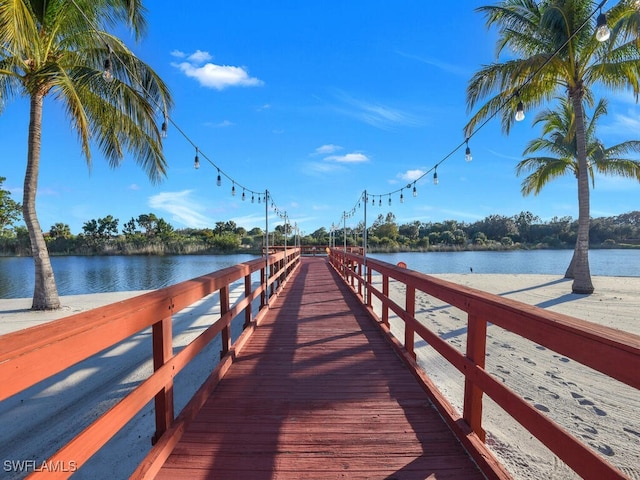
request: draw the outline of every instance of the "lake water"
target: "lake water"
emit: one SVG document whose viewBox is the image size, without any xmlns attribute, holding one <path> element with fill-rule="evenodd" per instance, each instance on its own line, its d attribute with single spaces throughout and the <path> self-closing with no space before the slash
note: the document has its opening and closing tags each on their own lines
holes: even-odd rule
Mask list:
<svg viewBox="0 0 640 480">
<path fill-rule="evenodd" d="M 130 256 L 64 256 L 51 258 L 59 294 L 68 295 L 135 290 L 158 289 L 230 266 L 257 258 L 253 255 L 238 254 L 234 255 Z M 370 256 L 393 264 L 403 261 L 411 269 L 426 273 L 468 273 L 472 267 L 474 273 L 510 273 L 563 275 L 571 258 L 572 250 L 537 250 L 533 251 L 487 252 L 443 252 L 374 254 Z M 33 260 L 28 257 L 0 257 L 0 298 L 30 298 L 33 294 Z M 589 255 L 591 275 L 620 276 L 640 276 L 640 250 L 591 250 Z"/>
</svg>

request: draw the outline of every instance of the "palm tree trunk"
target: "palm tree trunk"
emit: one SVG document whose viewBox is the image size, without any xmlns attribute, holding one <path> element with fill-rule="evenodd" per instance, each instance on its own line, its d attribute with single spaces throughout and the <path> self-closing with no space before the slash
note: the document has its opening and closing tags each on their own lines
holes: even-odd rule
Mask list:
<svg viewBox="0 0 640 480">
<path fill-rule="evenodd" d="M 23 217 L 30 237 L 32 255 L 35 266 L 35 282 L 32 305 L 33 310 L 49 310 L 61 308 L 54 276 L 45 240 L 37 218 L 35 205 L 38 181 L 41 143 L 42 115 L 44 95 L 34 93 L 31 97 L 27 166 L 24 183 L 23 202 Z"/>
<path fill-rule="evenodd" d="M 576 131 L 578 174 L 578 202 L 579 206 L 577 238 L 573 261 L 575 261 L 573 270 L 574 278 L 572 289 L 573 293 L 586 294 L 593 294 L 594 288 L 591 280 L 588 256 L 589 250 L 590 196 L 587 159 L 586 154 L 586 137 L 584 121 L 584 112 L 581 92 L 574 92 L 572 98 L 576 122 Z"/>
<path fill-rule="evenodd" d="M 576 249 L 574 246 L 574 251 L 569 265 L 564 275 L 564 278 L 571 279 L 573 279 L 575 275 L 574 274 L 577 253 L 576 255 Z M 577 247 L 577 242 L 576 245 Z"/>
</svg>

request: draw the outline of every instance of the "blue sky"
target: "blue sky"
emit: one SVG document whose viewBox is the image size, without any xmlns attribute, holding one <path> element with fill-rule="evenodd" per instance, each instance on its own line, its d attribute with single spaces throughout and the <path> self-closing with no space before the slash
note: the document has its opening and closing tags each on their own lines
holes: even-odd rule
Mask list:
<svg viewBox="0 0 640 480">
<path fill-rule="evenodd" d="M 418 197 L 405 190 L 402 204 L 397 193 L 388 195 L 432 169 L 464 141 L 463 128 L 470 115 L 466 107 L 466 87 L 475 70 L 494 60 L 495 34 L 486 30 L 484 18 L 473 10 L 487 1 L 441 2 L 368 0 L 308 2 L 289 0 L 180 3 L 156 0 L 147 2 L 149 30 L 145 38 L 137 44 L 127 35 L 122 37 L 137 55 L 153 67 L 170 87 L 176 105 L 170 117 L 184 134 L 171 125 L 164 146 L 169 166 L 167 179 L 153 186 L 129 155 L 121 167 L 112 171 L 94 147 L 92 168 L 88 169 L 76 137 L 62 111 L 50 98 L 45 104 L 42 153 L 37 210 L 44 232 L 57 222 L 67 223 L 77 235 L 86 221 L 112 215 L 123 223 L 144 213 L 154 212 L 177 228 L 206 228 L 229 219 L 246 228 L 265 227 L 265 205 L 241 200 L 242 188 L 271 193 L 274 204 L 306 233 L 341 222 L 343 212 L 351 212 L 364 190 L 375 197 L 375 206 L 368 205 L 369 224 L 379 214 L 394 213 L 399 223 L 453 220 L 472 222 L 493 214 L 511 216 L 527 210 L 547 221 L 555 216 L 577 216 L 576 180 L 570 176 L 554 181 L 537 196 L 522 197 L 515 167 L 528 141 L 541 133 L 531 125 L 532 112 L 505 137 L 497 119 L 488 123 L 470 141 L 474 161 L 465 162 L 463 146 L 438 166 L 439 185 L 433 185 L 431 172 L 417 183 Z M 20 202 L 26 161 L 28 102 L 21 98 L 6 105 L 0 119 L 3 149 L 1 175 L 7 178 L 3 186 Z M 591 198 L 592 217 L 610 216 L 639 209 L 639 183 L 617 178 L 598 177 Z M 630 92 L 609 96 L 609 116 L 601 122 L 600 137 L 607 145 L 638 138 L 640 131 L 640 109 Z M 362 207 L 346 223 L 354 227 L 364 219 Z M 200 151 L 201 169 L 194 170 L 194 143 Z M 273 210 L 269 210 L 270 228 L 283 222 Z M 216 186 L 217 167 L 224 172 L 222 187 Z M 235 181 L 237 196 L 230 195 Z"/>
</svg>

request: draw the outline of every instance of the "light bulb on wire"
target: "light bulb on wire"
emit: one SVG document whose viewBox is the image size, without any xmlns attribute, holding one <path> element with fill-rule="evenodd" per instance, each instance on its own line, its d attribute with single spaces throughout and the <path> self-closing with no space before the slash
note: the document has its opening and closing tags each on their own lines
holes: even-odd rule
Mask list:
<svg viewBox="0 0 640 480">
<path fill-rule="evenodd" d="M 525 117 L 523 103 L 522 101 L 518 101 L 515 117 L 515 120 L 519 122 L 523 120 L 524 120 Z"/>
<path fill-rule="evenodd" d="M 606 15 L 601 10 L 597 19 L 596 32 L 596 39 L 601 42 L 607 41 L 610 37 L 610 29 L 608 28 Z"/>
<path fill-rule="evenodd" d="M 468 137 L 465 142 L 466 142 L 465 159 L 465 161 L 470 162 L 472 161 L 472 157 L 470 148 L 468 144 L 468 139 L 469 141 Z"/>
<path fill-rule="evenodd" d="M 220 170 L 218 168 L 217 180 L 216 182 L 217 186 L 221 186 L 222 181 L 221 178 Z"/>
<path fill-rule="evenodd" d="M 196 153 L 194 161 L 194 167 L 195 169 L 199 169 L 200 167 L 199 155 L 198 154 L 199 152 L 197 146 L 196 149 Z"/>
<path fill-rule="evenodd" d="M 102 78 L 107 82 L 112 82 L 114 78 L 113 76 L 112 69 L 112 62 L 110 56 L 110 52 L 108 57 L 104 60 Z"/>
</svg>

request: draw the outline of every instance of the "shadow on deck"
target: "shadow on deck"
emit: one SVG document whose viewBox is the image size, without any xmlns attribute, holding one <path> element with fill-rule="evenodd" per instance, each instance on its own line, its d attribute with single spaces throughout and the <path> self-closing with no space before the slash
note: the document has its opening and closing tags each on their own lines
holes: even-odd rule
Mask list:
<svg viewBox="0 0 640 480">
<path fill-rule="evenodd" d="M 440 416 L 411 372 L 396 354 L 365 308 L 333 270 L 325 258 L 305 258 L 296 272 L 195 418 L 190 422 L 157 477 L 171 479 L 183 478 L 302 479 L 362 478 L 391 479 L 479 479 L 484 477 Z"/>
</svg>

